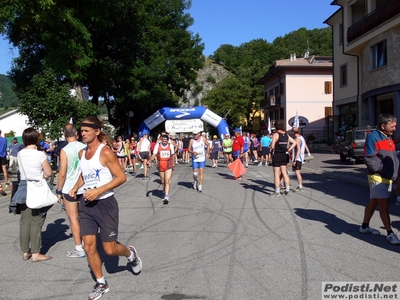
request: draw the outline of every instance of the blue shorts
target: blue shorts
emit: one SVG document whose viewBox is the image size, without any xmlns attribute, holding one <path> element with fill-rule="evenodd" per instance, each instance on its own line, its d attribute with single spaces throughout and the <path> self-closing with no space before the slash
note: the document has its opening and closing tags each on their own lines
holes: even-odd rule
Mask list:
<svg viewBox="0 0 400 300">
<path fill-rule="evenodd" d="M 232 152 L 232 153 L 234 160 L 238 158 L 240 155 L 240 150 L 236 151 Z"/>
<path fill-rule="evenodd" d="M 192 168 L 195 169 L 204 169 L 205 167 L 205 161 L 200 162 L 192 161 Z"/>
</svg>

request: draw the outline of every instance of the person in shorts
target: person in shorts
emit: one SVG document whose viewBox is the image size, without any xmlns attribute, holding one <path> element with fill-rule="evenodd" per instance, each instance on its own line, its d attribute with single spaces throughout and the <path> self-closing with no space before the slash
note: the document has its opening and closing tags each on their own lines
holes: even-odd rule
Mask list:
<svg viewBox="0 0 400 300">
<path fill-rule="evenodd" d="M 203 191 L 202 187 L 204 178 L 204 171 L 206 159 L 209 154 L 209 145 L 207 139 L 200 134 L 200 130 L 196 130 L 192 133 L 194 133 L 194 138 L 190 141 L 189 148 L 189 152 L 192 156 L 193 180 L 194 178 L 193 188 L 199 192 Z"/>
<path fill-rule="evenodd" d="M 164 134 L 162 137 L 161 142 L 157 143 L 155 147 L 150 161 L 153 161 L 157 155 L 157 166 L 163 188 L 164 196 L 162 200 L 164 204 L 169 204 L 169 195 L 170 185 L 174 163 L 173 158 L 174 160 L 175 149 L 174 144 L 170 143 L 168 135 Z"/>
<path fill-rule="evenodd" d="M 370 192 L 370 199 L 365 208 L 363 222 L 359 229 L 359 233 L 379 235 L 381 233 L 377 230 L 369 227 L 369 223 L 377 207 L 379 206 L 380 217 L 387 232 L 387 241 L 392 244 L 400 244 L 400 241 L 392 229 L 389 212 L 390 200 L 389 200 L 392 188 L 392 183 L 398 177 L 399 161 L 396 154 L 395 144 L 392 138 L 393 133 L 396 130 L 397 120 L 395 116 L 388 114 L 381 114 L 378 117 L 376 130 L 367 135 L 364 147 L 364 161 L 367 166 L 368 179 Z"/>
<path fill-rule="evenodd" d="M 295 142 L 290 145 L 289 141 L 289 137 L 285 129 L 283 121 L 279 120 L 280 121 L 275 122 L 275 132 L 272 137 L 271 150 L 273 151 L 272 162 L 271 164 L 273 168 L 274 172 L 274 178 L 275 192 L 270 194 L 271 197 L 275 197 L 280 196 L 280 188 L 281 177 L 282 175 L 285 183 L 285 191 L 283 192 L 285 195 L 289 195 L 290 185 L 290 180 L 287 171 L 288 157 L 288 153 L 296 146 Z"/>
<path fill-rule="evenodd" d="M 232 153 L 232 148 L 233 142 L 230 138 L 229 134 L 225 134 L 224 138 L 222 142 L 223 151 L 225 156 L 226 163 L 229 164 L 232 162 L 233 162 Z"/>
<path fill-rule="evenodd" d="M 218 135 L 214 135 L 213 137 L 211 149 L 211 158 L 213 162 L 212 168 L 214 168 L 218 167 L 219 150 L 221 145 L 220 141 L 217 136 Z"/>
<path fill-rule="evenodd" d="M 142 262 L 138 256 L 136 248 L 133 245 L 128 247 L 118 242 L 118 227 L 119 213 L 118 204 L 114 194 L 114 189 L 122 184 L 126 181 L 126 176 L 112 150 L 103 144 L 107 136 L 101 129 L 105 125 L 95 116 L 89 116 L 81 124 L 81 132 L 82 140 L 87 146 L 79 152 L 81 175 L 73 187 L 68 193 L 70 197 L 75 198 L 80 188 L 82 188 L 84 194 L 79 198 L 80 202 L 79 218 L 81 233 L 88 262 L 96 282 L 94 287 L 88 298 L 90 300 L 99 299 L 101 296 L 109 291 L 109 286 L 103 275 L 101 258 L 97 249 L 97 236 L 100 236 L 105 254 L 112 256 L 125 256 L 131 265 L 133 274 L 137 275 L 141 272 L 142 266 Z"/>
<path fill-rule="evenodd" d="M 58 176 L 58 180 L 56 193 L 58 197 L 58 201 L 64 204 L 65 209 L 70 223 L 72 234 L 75 244 L 74 250 L 66 252 L 67 257 L 74 258 L 84 258 L 86 255 L 82 245 L 82 239 L 80 233 L 80 228 L 78 215 L 79 213 L 79 198 L 83 191 L 81 190 L 77 191 L 78 197 L 70 197 L 68 193 L 77 181 L 80 175 L 79 164 L 80 159 L 78 154 L 86 145 L 78 141 L 78 132 L 76 127 L 72 124 L 68 124 L 64 126 L 63 133 L 68 144 L 60 150 L 60 166 Z"/>
</svg>

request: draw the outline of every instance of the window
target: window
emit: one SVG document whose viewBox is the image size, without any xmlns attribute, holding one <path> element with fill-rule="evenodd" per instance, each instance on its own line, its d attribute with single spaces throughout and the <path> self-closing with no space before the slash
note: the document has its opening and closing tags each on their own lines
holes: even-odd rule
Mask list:
<svg viewBox="0 0 400 300">
<path fill-rule="evenodd" d="M 343 43 L 343 24 L 340 24 L 339 27 L 339 45 L 342 45 Z"/>
<path fill-rule="evenodd" d="M 387 42 L 386 40 L 384 41 L 379 43 L 371 47 L 372 65 L 372 69 L 376 69 L 387 65 Z"/>
<path fill-rule="evenodd" d="M 275 86 L 277 87 L 274 87 L 274 95 L 279 96 L 280 95 L 279 90 L 279 86 Z"/>
<path fill-rule="evenodd" d="M 341 86 L 346 86 L 347 84 L 347 64 L 340 66 L 340 86 L 343 87 Z"/>
<path fill-rule="evenodd" d="M 326 81 L 324 82 L 325 92 L 324 90 L 325 94 L 331 94 L 332 92 L 332 82 L 330 81 Z"/>
</svg>

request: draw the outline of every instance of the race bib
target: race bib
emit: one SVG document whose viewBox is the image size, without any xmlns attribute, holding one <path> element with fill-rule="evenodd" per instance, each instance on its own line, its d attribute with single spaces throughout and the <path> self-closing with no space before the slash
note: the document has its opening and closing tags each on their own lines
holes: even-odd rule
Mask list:
<svg viewBox="0 0 400 300">
<path fill-rule="evenodd" d="M 170 151 L 162 151 L 164 150 L 160 151 L 160 158 L 169 158 L 170 156 Z"/>
<path fill-rule="evenodd" d="M 96 181 L 92 182 L 90 182 L 85 184 L 82 188 L 83 191 L 85 192 L 91 189 L 97 188 L 98 186 L 98 182 Z"/>
</svg>

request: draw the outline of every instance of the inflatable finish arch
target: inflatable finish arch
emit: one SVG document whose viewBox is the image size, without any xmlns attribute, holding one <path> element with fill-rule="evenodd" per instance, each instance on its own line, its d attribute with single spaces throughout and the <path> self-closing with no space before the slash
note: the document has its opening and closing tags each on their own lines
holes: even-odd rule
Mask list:
<svg viewBox="0 0 400 300">
<path fill-rule="evenodd" d="M 155 127 L 166 120 L 179 120 L 196 119 L 200 119 L 217 128 L 219 137 L 222 140 L 225 134 L 229 134 L 229 128 L 226 122 L 226 120 L 216 114 L 208 109 L 202 106 L 197 106 L 190 108 L 168 108 L 168 107 L 160 109 L 153 114 L 145 120 L 143 122 L 139 127 L 139 134 L 140 138 L 145 132 L 149 133 Z"/>
</svg>

